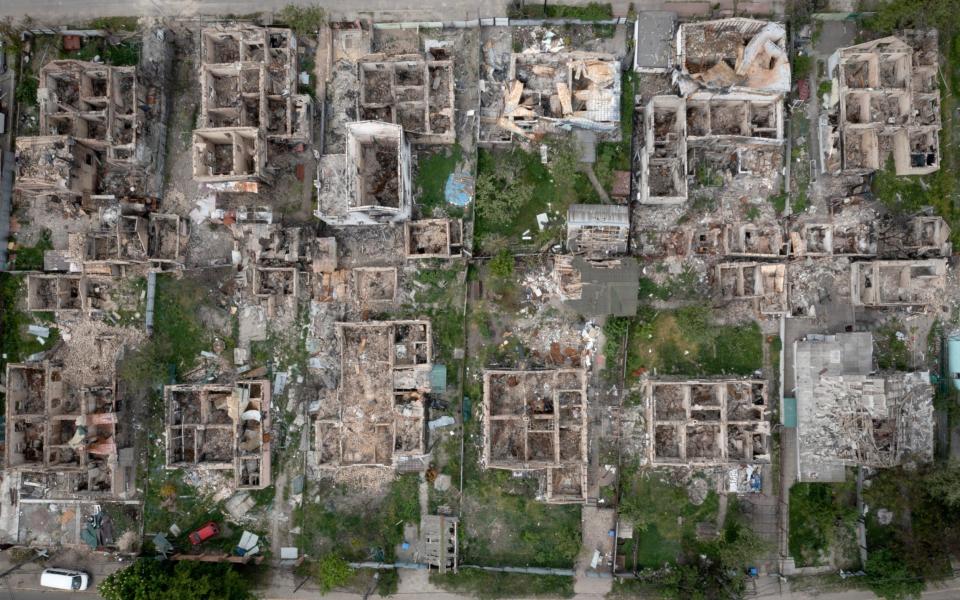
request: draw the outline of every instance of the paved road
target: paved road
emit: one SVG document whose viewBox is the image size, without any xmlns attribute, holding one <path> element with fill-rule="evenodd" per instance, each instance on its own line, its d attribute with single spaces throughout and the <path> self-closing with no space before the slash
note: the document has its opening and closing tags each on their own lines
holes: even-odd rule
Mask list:
<svg viewBox="0 0 960 600">
<path fill-rule="evenodd" d="M 481 17 L 506 16 L 509 0 L 441 0 L 429 3 L 416 0 L 357 0 L 350 2 L 338 0 L 62 0 L 1 0 L 0 5 L 0 16 L 22 17 L 27 14 L 43 22 L 52 21 L 88 20 L 93 16 L 184 16 L 233 14 L 238 15 L 277 10 L 288 4 L 318 4 L 326 9 L 331 18 L 337 20 L 376 15 L 376 20 L 384 22 L 408 20 L 457 20 Z M 720 0 L 633 0 L 612 0 L 614 15 L 625 16 L 631 3 L 638 10 L 660 10 L 667 8 L 689 16 L 701 15 L 715 4 L 722 9 L 732 10 L 736 4 L 742 10 L 751 10 L 743 6 L 753 7 L 755 14 L 782 14 L 784 0 Z M 563 0 L 563 4 L 587 4 L 589 0 Z"/>
</svg>

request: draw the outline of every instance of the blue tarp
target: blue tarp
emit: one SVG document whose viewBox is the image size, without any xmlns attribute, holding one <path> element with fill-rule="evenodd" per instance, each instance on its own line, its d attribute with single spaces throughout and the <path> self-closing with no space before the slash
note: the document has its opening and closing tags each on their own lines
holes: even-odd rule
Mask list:
<svg viewBox="0 0 960 600">
<path fill-rule="evenodd" d="M 445 197 L 447 202 L 456 206 L 465 207 L 471 202 L 471 198 L 472 178 L 462 173 L 455 172 L 450 174 L 445 185 Z"/>
</svg>

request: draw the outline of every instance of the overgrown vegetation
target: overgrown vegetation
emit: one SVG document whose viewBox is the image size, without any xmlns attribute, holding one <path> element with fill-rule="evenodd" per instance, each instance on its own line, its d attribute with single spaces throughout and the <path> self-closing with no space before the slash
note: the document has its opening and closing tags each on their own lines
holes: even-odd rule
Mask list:
<svg viewBox="0 0 960 600">
<path fill-rule="evenodd" d="M 295 512 L 295 521 L 301 525 L 298 544 L 309 554 L 321 556 L 336 551 L 343 559 L 351 561 L 373 560 L 390 562 L 394 560 L 396 547 L 403 539 L 403 523 L 420 523 L 420 509 L 418 492 L 419 478 L 415 475 L 402 475 L 392 482 L 385 496 L 358 496 L 356 491 L 333 485 L 327 480 L 308 484 L 304 495 L 305 501 Z M 318 492 L 320 501 L 311 500 Z"/>
<path fill-rule="evenodd" d="M 666 564 L 673 564 L 683 552 L 684 540 L 694 537 L 697 523 L 716 521 L 719 502 L 717 494 L 711 491 L 704 502 L 699 506 L 692 504 L 688 498 L 686 489 L 669 481 L 670 473 L 646 470 L 640 471 L 630 467 L 623 475 L 624 491 L 621 497 L 620 514 L 634 524 L 634 536 L 625 550 L 627 556 L 633 556 L 635 543 L 637 560 L 635 568 L 658 568 Z"/>
<path fill-rule="evenodd" d="M 790 488 L 789 519 L 789 547 L 798 567 L 819 565 L 824 563 L 832 546 L 838 552 L 841 544 L 850 540 L 857 518 L 855 488 L 852 482 L 838 484 L 816 483 L 796 483 Z"/>
<path fill-rule="evenodd" d="M 593 167 L 598 179 L 608 193 L 612 190 L 615 171 L 631 171 L 631 151 L 634 122 L 635 73 L 631 70 L 623 74 L 621 81 L 620 114 L 621 140 L 617 142 L 601 142 L 597 144 L 597 152 L 596 161 Z"/>
<path fill-rule="evenodd" d="M 490 252 L 490 241 L 501 239 L 507 244 L 520 245 L 531 243 L 538 246 L 559 240 L 563 233 L 563 221 L 568 206 L 573 203 L 597 203 L 599 199 L 587 176 L 581 171 L 576 148 L 570 138 L 554 137 L 546 140 L 548 147 L 548 162 L 544 165 L 538 152 L 528 152 L 518 147 L 504 152 L 479 149 L 475 197 L 475 238 L 484 252 Z M 551 220 L 542 232 L 536 218 L 539 213 L 546 213 Z"/>
<path fill-rule="evenodd" d="M 454 145 L 450 150 L 441 150 L 421 159 L 417 163 L 416 185 L 420 191 L 418 206 L 424 216 L 436 216 L 437 209 L 446 205 L 445 198 L 445 187 L 448 179 L 455 170 L 457 165 L 462 159 L 462 148 L 458 145 Z"/>
<path fill-rule="evenodd" d="M 278 12 L 277 17 L 280 22 L 287 25 L 291 29 L 298 35 L 303 35 L 316 34 L 320 28 L 326 21 L 326 17 L 324 9 L 318 5 L 313 5 L 303 6 L 292 4 L 288 4 Z"/>
<path fill-rule="evenodd" d="M 914 2 L 910 0 L 892 0 L 873 7 L 874 13 L 863 24 L 878 37 L 892 34 L 901 29 L 936 27 L 939 33 L 940 50 L 942 55 L 940 78 L 942 126 L 939 139 L 940 168 L 930 175 L 896 177 L 891 160 L 883 168 L 875 173 L 871 187 L 874 195 L 894 213 L 912 213 L 922 206 L 933 206 L 936 212 L 948 222 L 951 228 L 951 239 L 954 244 L 960 243 L 960 190 L 956 180 L 960 175 L 960 154 L 957 150 L 958 131 L 956 111 L 960 94 L 960 33 L 956 17 L 960 8 L 959 0 L 931 0 L 923 2 Z"/>
<path fill-rule="evenodd" d="M 335 553 L 328 553 L 319 559 L 313 567 L 313 574 L 323 595 L 341 586 L 349 580 L 353 573 L 353 570 L 342 557 Z"/>
<path fill-rule="evenodd" d="M 521 573 L 490 572 L 478 569 L 461 569 L 456 573 L 440 574 L 431 570 L 430 579 L 431 583 L 449 591 L 464 594 L 469 594 L 483 600 L 508 599 L 527 597 L 547 596 L 553 598 L 569 598 L 574 596 L 574 582 L 573 577 L 536 575 Z"/>
<path fill-rule="evenodd" d="M 762 335 L 756 322 L 733 325 L 720 325 L 712 321 L 708 306 L 695 305 L 668 311 L 659 311 L 647 306 L 641 306 L 636 317 L 631 319 L 627 364 L 628 373 L 635 376 L 651 370 L 664 375 L 748 375 L 762 367 Z"/>
<path fill-rule="evenodd" d="M 12 264 L 14 270 L 27 271 L 31 270 L 42 271 L 44 267 L 44 252 L 53 249 L 53 245 L 51 239 L 51 231 L 48 229 L 43 229 L 36 244 L 32 246 L 22 246 L 17 248 Z"/>
<path fill-rule="evenodd" d="M 891 370 L 906 371 L 911 369 L 911 354 L 907 341 L 910 330 L 898 319 L 892 319 L 874 330 L 873 334 L 878 368 L 885 370 Z"/>
<path fill-rule="evenodd" d="M 197 279 L 186 277 L 177 279 L 170 275 L 159 275 L 156 282 L 155 312 L 163 317 L 155 320 L 153 336 L 120 365 L 120 376 L 129 384 L 140 390 L 157 386 L 191 370 L 195 365 L 200 351 L 209 348 L 210 336 L 199 320 L 197 310 L 208 296 Z"/>
<path fill-rule="evenodd" d="M 129 566 L 106 577 L 96 589 L 104 600 L 166 600 L 174 597 L 180 600 L 253 600 L 255 597 L 251 590 L 250 580 L 230 564 L 190 561 L 162 562 L 147 558 L 139 558 Z"/>
<path fill-rule="evenodd" d="M 612 4 L 592 2 L 584 5 L 546 4 L 519 2 L 514 2 L 508 9 L 508 17 L 516 19 L 538 19 L 542 18 L 573 19 L 587 21 L 608 20 L 613 18 Z"/>
<path fill-rule="evenodd" d="M 34 322 L 34 318 L 43 321 L 44 315 L 40 313 L 31 314 L 19 309 L 25 287 L 24 280 L 19 276 L 3 272 L 0 276 L 0 372 L 4 372 L 6 363 L 18 362 L 33 354 L 53 346 L 59 337 L 59 330 L 50 328 L 50 335 L 45 344 L 41 344 L 36 337 L 27 335 L 27 327 Z"/>
<path fill-rule="evenodd" d="M 739 597 L 746 588 L 746 569 L 768 548 L 747 525 L 735 499 L 731 500 L 724 523 L 718 524 L 718 497 L 712 490 L 700 506 L 691 503 L 685 488 L 670 481 L 671 473 L 646 470 L 629 474 L 629 484 L 621 498 L 621 514 L 634 523 L 634 538 L 623 551 L 626 557 L 637 556 L 636 564 L 627 565 L 639 574 L 638 579 L 621 581 L 614 586 L 612 597 L 656 597 L 668 599 Z M 697 536 L 697 524 L 719 526 L 718 536 Z"/>
</svg>

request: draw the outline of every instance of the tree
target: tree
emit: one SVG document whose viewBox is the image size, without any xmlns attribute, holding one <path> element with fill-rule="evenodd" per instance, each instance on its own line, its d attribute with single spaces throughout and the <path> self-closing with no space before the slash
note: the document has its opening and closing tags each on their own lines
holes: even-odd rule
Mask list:
<svg viewBox="0 0 960 600">
<path fill-rule="evenodd" d="M 165 587 L 166 572 L 162 564 L 155 560 L 140 558 L 123 570 L 117 571 L 105 578 L 98 586 L 99 593 L 106 600 L 150 600 L 159 599 L 158 590 Z"/>
<path fill-rule="evenodd" d="M 181 600 L 253 600 L 249 582 L 230 565 L 221 563 L 203 563 L 191 561 L 181 561 L 174 564 L 141 557 L 128 567 L 109 576 L 100 583 L 98 590 L 104 600 L 164 600 L 170 598 Z"/>
<path fill-rule="evenodd" d="M 324 556 L 316 563 L 314 574 L 316 580 L 320 587 L 322 593 L 326 593 L 336 588 L 343 586 L 352 576 L 353 570 L 341 556 L 332 553 Z"/>
<path fill-rule="evenodd" d="M 923 591 L 925 586 L 922 578 L 911 572 L 901 559 L 893 552 L 887 549 L 883 549 L 870 552 L 865 568 L 867 583 L 873 592 L 886 600 L 905 600 L 909 598 L 918 598 Z"/>
<path fill-rule="evenodd" d="M 501 279 L 508 279 L 513 275 L 514 269 L 514 258 L 508 249 L 502 249 L 490 260 L 490 270 L 493 275 Z"/>
<path fill-rule="evenodd" d="M 951 508 L 960 508 L 960 463 L 952 460 L 947 466 L 941 467 L 933 471 L 927 478 L 927 493 L 935 500 Z"/>
<path fill-rule="evenodd" d="M 326 16 L 322 7 L 316 5 L 310 6 L 301 6 L 289 4 L 279 11 L 279 20 L 286 24 L 298 35 L 305 35 L 317 33 L 326 21 Z"/>
<path fill-rule="evenodd" d="M 481 173 L 476 180 L 475 193 L 477 214 L 494 226 L 503 227 L 509 225 L 516 215 L 518 209 L 528 203 L 533 197 L 534 188 L 529 184 L 522 182 L 518 177 L 509 181 L 490 173 Z"/>
</svg>

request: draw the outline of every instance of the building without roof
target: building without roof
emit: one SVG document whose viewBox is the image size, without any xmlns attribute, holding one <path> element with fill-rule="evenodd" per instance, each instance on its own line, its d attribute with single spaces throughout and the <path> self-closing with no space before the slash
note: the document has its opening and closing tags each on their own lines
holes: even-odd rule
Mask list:
<svg viewBox="0 0 960 600">
<path fill-rule="evenodd" d="M 510 135 L 528 139 L 540 138 L 558 126 L 571 126 L 601 132 L 616 132 L 619 128 L 620 115 L 621 71 L 619 62 L 614 55 L 585 52 L 511 53 L 507 83 L 504 90 L 496 125 Z"/>
<path fill-rule="evenodd" d="M 657 379 L 644 382 L 643 389 L 648 437 L 653 442 L 648 445 L 648 459 L 655 465 L 681 466 L 698 465 L 719 465 L 735 463 L 770 463 L 770 417 L 766 382 L 761 380 L 737 380 L 727 379 L 682 381 Z"/>
<path fill-rule="evenodd" d="M 854 306 L 874 307 L 923 306 L 931 305 L 942 301 L 946 283 L 946 259 L 911 260 L 878 260 L 867 262 L 855 262 L 851 264 L 851 295 Z"/>
<path fill-rule="evenodd" d="M 410 145 L 400 125 L 373 121 L 347 123 L 346 154 L 324 154 L 319 165 L 318 198 L 315 215 L 330 225 L 356 225 L 386 223 L 399 223 L 409 219 L 412 211 L 412 185 Z"/>
<path fill-rule="evenodd" d="M 66 135 L 56 136 L 18 137 L 16 141 L 16 173 L 14 189 L 28 194 L 43 195 L 54 195 L 68 197 L 80 197 L 92 195 L 96 190 L 100 160 L 95 149 L 83 142 Z"/>
<path fill-rule="evenodd" d="M 385 467 L 401 470 L 425 470 L 425 415 L 426 395 L 431 391 L 432 349 L 430 321 L 369 321 L 355 323 L 337 323 L 336 331 L 341 353 L 340 382 L 332 408 L 317 418 L 315 424 L 315 445 L 320 468 Z"/>
<path fill-rule="evenodd" d="M 39 129 L 42 136 L 69 135 L 102 152 L 107 160 L 124 163 L 136 160 L 138 134 L 142 126 L 140 107 L 143 102 L 143 91 L 137 82 L 136 67 L 122 67 L 75 60 L 53 60 L 44 65 L 40 71 L 38 94 L 40 120 Z"/>
<path fill-rule="evenodd" d="M 201 62 L 200 67 L 201 96 L 200 127 L 193 132 L 193 170 L 195 180 L 206 182 L 253 181 L 264 178 L 267 142 L 309 142 L 312 138 L 313 101 L 308 95 L 297 94 L 297 40 L 289 29 L 259 27 L 247 25 L 205 27 L 201 32 Z"/>
<path fill-rule="evenodd" d="M 451 60 L 439 60 L 417 54 L 393 55 L 378 54 L 365 56 L 357 63 L 360 92 L 357 99 L 359 120 L 383 121 L 400 125 L 413 141 L 420 143 L 453 143 L 455 139 L 454 100 L 454 79 L 453 64 Z"/>
<path fill-rule="evenodd" d="M 49 362 L 36 363 L 8 364 L 6 370 L 6 422 L 5 465 L 8 470 L 49 474 L 58 477 L 60 491 L 85 495 L 118 495 L 126 492 L 133 468 L 132 457 L 129 453 L 130 439 L 119 428 L 121 404 L 117 397 L 117 383 L 112 377 L 98 385 L 78 387 L 65 383 L 62 368 Z M 108 344 L 99 347 L 103 352 Z"/>
<path fill-rule="evenodd" d="M 790 90 L 790 66 L 785 45 L 786 33 L 783 24 L 742 18 L 682 24 L 677 32 L 675 62 L 680 96 L 664 95 L 651 97 L 644 109 L 644 132 L 640 158 L 640 185 L 636 195 L 640 204 L 680 204 L 687 200 L 688 177 L 694 173 L 729 172 L 734 177 L 776 177 L 779 172 L 784 138 L 783 94 Z"/>
<path fill-rule="evenodd" d="M 545 497 L 547 502 L 578 503 L 587 499 L 587 455 L 588 441 L 586 375 L 582 368 L 536 371 L 484 370 L 483 463 L 486 467 L 519 471 L 544 471 L 546 476 Z"/>
<path fill-rule="evenodd" d="M 927 372 L 874 374 L 872 333 L 857 332 L 831 335 L 810 335 L 794 344 L 794 391 L 797 406 L 798 476 L 800 481 L 838 482 L 844 480 L 846 466 L 892 467 L 909 461 L 928 462 L 933 459 L 933 389 Z"/>
<path fill-rule="evenodd" d="M 822 149 L 825 169 L 833 173 L 867 174 L 882 168 L 891 160 L 897 175 L 919 175 L 932 173 L 939 168 L 940 93 L 936 75 L 938 67 L 937 31 L 931 30 L 926 32 L 915 32 L 909 40 L 892 36 L 836 50 L 828 62 L 828 72 L 833 78 L 834 93 L 830 98 L 839 110 L 838 124 L 834 127 L 825 122 L 821 123 Z"/>
<path fill-rule="evenodd" d="M 245 380 L 230 384 L 185 384 L 164 386 L 164 401 L 166 408 L 166 468 L 205 471 L 224 471 L 238 489 L 263 489 L 271 484 L 270 441 L 270 382 L 266 380 Z"/>
</svg>

